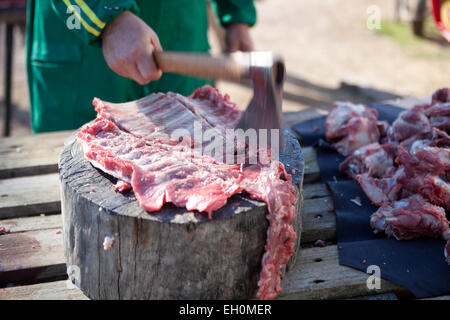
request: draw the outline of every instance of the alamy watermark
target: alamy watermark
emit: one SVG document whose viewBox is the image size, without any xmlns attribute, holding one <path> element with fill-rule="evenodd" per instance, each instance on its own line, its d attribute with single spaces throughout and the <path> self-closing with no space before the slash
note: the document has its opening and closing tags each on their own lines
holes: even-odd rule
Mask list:
<svg viewBox="0 0 450 320">
<path fill-rule="evenodd" d="M 377 30 L 381 29 L 381 8 L 376 5 L 372 5 L 367 8 L 366 12 L 368 16 L 366 21 L 366 25 L 369 30 L 373 30 L 377 29 Z"/>
<path fill-rule="evenodd" d="M 369 265 L 367 269 L 366 273 L 371 275 L 368 278 L 366 282 L 367 288 L 370 290 L 377 290 L 381 289 L 381 270 L 379 266 L 375 265 Z"/>
<path fill-rule="evenodd" d="M 69 30 L 72 30 L 77 29 L 77 30 L 81 29 L 81 22 L 79 18 L 81 14 L 81 8 L 75 5 L 71 5 L 67 7 L 67 9 L 66 13 L 70 15 L 67 19 L 66 21 L 66 25 Z"/>
<path fill-rule="evenodd" d="M 67 289 L 76 289 L 74 288 L 80 287 L 81 279 L 81 272 L 80 268 L 76 265 L 71 265 L 67 267 L 67 270 L 68 280 L 66 280 L 66 285 Z"/>
<path fill-rule="evenodd" d="M 211 157 L 219 162 L 231 165 L 244 163 L 249 164 L 261 164 L 265 165 L 274 160 L 279 160 L 280 148 L 280 129 L 248 129 L 244 131 L 243 129 L 225 129 L 224 132 L 215 128 L 210 128 L 204 129 L 202 121 L 195 121 L 193 127 L 193 136 L 189 130 L 182 128 L 174 130 L 170 135 L 163 132 L 157 133 L 157 139 L 163 142 L 168 143 L 177 142 L 178 147 L 185 148 L 181 151 L 188 151 L 192 152 L 191 156 L 206 156 Z"/>
</svg>

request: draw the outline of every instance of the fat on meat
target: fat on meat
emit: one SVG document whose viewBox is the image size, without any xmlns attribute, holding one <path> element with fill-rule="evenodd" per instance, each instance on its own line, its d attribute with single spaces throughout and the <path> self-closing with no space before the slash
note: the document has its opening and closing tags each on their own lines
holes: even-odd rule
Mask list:
<svg viewBox="0 0 450 320">
<path fill-rule="evenodd" d="M 355 105 L 348 102 L 346 103 L 335 103 L 332 110 L 326 119 L 325 128 L 325 133 L 327 140 L 333 142 L 333 146 L 342 154 L 346 156 L 350 154 L 360 147 L 371 143 L 376 142 L 380 139 L 380 133 L 378 119 L 378 110 L 362 105 Z M 383 128 L 384 124 L 379 125 Z"/>
<path fill-rule="evenodd" d="M 397 155 L 395 162 L 399 165 L 403 166 L 408 173 L 415 174 L 422 174 L 427 173 L 437 175 L 445 174 L 450 171 L 450 149 L 437 147 L 425 146 L 423 148 L 416 150 L 413 155 L 407 151 L 400 145 L 397 149 Z"/>
<path fill-rule="evenodd" d="M 391 203 L 399 198 L 399 194 L 400 194 L 402 190 L 402 186 L 399 180 L 405 177 L 405 172 L 403 168 L 400 168 L 391 176 L 380 178 L 376 178 L 370 177 L 367 173 L 363 173 L 355 176 L 354 180 L 361 186 L 367 196 L 373 204 L 380 206 Z"/>
<path fill-rule="evenodd" d="M 235 127 L 242 113 L 230 99 L 228 95 L 222 96 L 218 90 L 209 86 L 205 86 L 198 89 L 189 97 L 185 97 L 179 94 L 170 92 L 166 94 L 160 93 L 152 94 L 139 100 L 125 103 L 115 104 L 95 98 L 93 102 L 95 109 L 100 117 L 108 119 L 116 124 L 122 129 L 144 138 L 153 140 L 158 139 L 167 142 L 179 143 L 179 139 L 173 137 L 173 133 L 180 129 L 189 133 L 188 138 L 193 139 L 195 135 L 195 123 L 201 125 L 202 133 L 208 130 L 215 131 L 217 136 L 225 136 L 225 129 L 231 129 Z M 201 141 L 204 148 L 208 143 Z"/>
<path fill-rule="evenodd" d="M 413 109 L 401 112 L 388 131 L 388 140 L 390 143 L 397 144 L 410 137 L 424 133 L 431 132 L 432 128 L 429 120 L 426 115 L 425 116 L 423 107 L 418 107 Z"/>
<path fill-rule="evenodd" d="M 417 192 L 433 204 L 440 206 L 450 211 L 450 183 L 446 181 L 438 176 L 428 175 L 423 180 L 422 184 L 419 185 Z"/>
<path fill-rule="evenodd" d="M 391 205 L 383 205 L 371 216 L 370 223 L 371 227 L 377 232 L 383 232 L 390 237 L 394 237 L 398 240 L 409 240 L 418 238 L 424 236 L 428 237 L 445 239 L 449 230 L 449 222 L 446 217 L 445 210 L 441 207 L 433 205 L 429 203 L 419 195 L 412 196 L 395 202 Z"/>
<path fill-rule="evenodd" d="M 353 152 L 353 154 L 347 157 L 339 166 L 339 171 L 350 177 L 355 177 L 359 174 L 366 173 L 371 177 L 382 177 L 386 175 L 389 175 L 395 171 L 393 158 L 394 154 L 394 150 L 391 145 L 387 144 L 381 145 L 377 142 L 359 148 Z"/>
</svg>

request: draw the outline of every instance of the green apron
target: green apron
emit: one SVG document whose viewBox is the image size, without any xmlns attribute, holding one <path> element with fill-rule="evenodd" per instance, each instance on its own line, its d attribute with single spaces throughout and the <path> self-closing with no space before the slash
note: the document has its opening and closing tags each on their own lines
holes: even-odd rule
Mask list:
<svg viewBox="0 0 450 320">
<path fill-rule="evenodd" d="M 164 74 L 160 80 L 141 86 L 133 81 L 115 74 L 106 64 L 101 49 L 101 33 L 110 21 L 119 14 L 126 10 L 132 11 L 145 21 L 158 35 L 164 50 L 208 52 L 206 0 L 56 0 L 48 1 L 28 0 L 27 42 L 27 68 L 33 133 L 74 129 L 95 118 L 96 114 L 91 104 L 94 97 L 117 103 L 138 99 L 153 92 L 164 92 L 171 91 L 187 95 L 209 81 L 172 74 Z M 225 26 L 230 23 L 241 22 L 253 25 L 256 20 L 256 13 L 252 0 L 216 0 L 214 4 L 219 16 L 219 21 Z"/>
</svg>

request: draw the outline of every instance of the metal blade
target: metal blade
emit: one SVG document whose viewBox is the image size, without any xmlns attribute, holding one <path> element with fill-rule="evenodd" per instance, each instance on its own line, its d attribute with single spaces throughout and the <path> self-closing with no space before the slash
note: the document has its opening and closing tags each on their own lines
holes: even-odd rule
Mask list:
<svg viewBox="0 0 450 320">
<path fill-rule="evenodd" d="M 244 130 L 251 129 L 267 129 L 268 133 L 268 138 L 267 145 L 276 151 L 280 152 L 284 150 L 285 145 L 282 118 L 282 96 L 285 68 L 283 62 L 279 60 L 275 62 L 271 53 L 266 53 L 256 52 L 250 65 L 250 74 L 254 89 L 254 95 L 247 108 L 241 117 L 236 127 Z"/>
</svg>

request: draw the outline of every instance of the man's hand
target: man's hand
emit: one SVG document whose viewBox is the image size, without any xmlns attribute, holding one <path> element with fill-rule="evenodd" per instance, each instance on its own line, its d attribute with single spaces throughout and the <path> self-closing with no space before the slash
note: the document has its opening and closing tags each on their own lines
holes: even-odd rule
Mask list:
<svg viewBox="0 0 450 320">
<path fill-rule="evenodd" d="M 109 67 L 119 75 L 132 79 L 142 85 L 149 83 L 150 81 L 159 79 L 162 75 L 162 71 L 157 66 L 153 56 L 153 50 L 162 51 L 162 49 L 157 35 L 145 22 L 131 12 L 126 11 L 118 16 L 108 24 L 108 26 L 104 32 L 102 39 L 102 47 L 104 57 Z"/>
<path fill-rule="evenodd" d="M 249 31 L 249 25 L 242 23 L 236 23 L 228 26 L 226 30 L 226 40 L 227 50 L 230 52 L 242 51 L 244 52 L 253 51 L 254 49 L 253 43 L 250 36 Z"/>
</svg>

